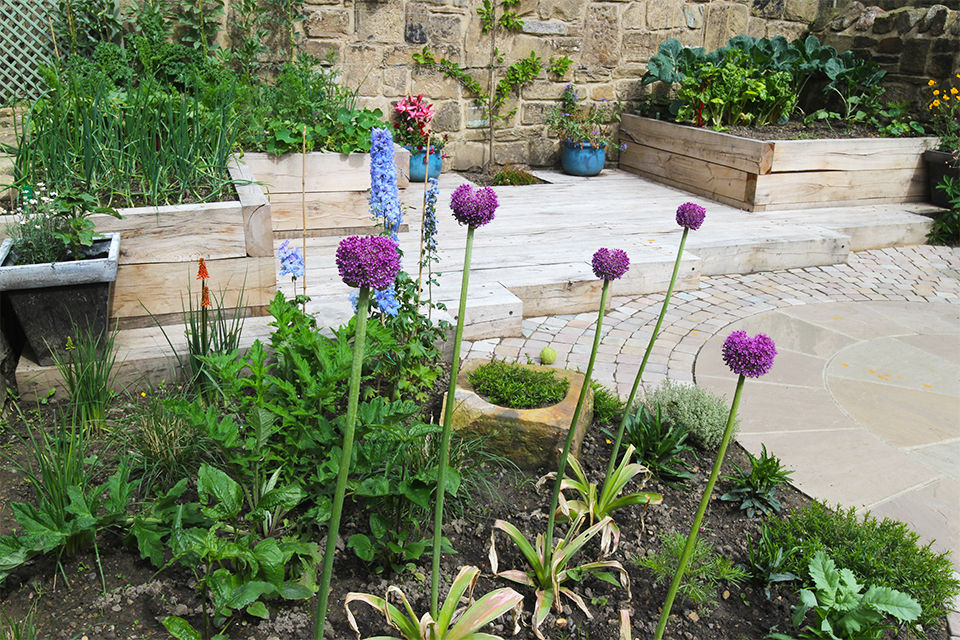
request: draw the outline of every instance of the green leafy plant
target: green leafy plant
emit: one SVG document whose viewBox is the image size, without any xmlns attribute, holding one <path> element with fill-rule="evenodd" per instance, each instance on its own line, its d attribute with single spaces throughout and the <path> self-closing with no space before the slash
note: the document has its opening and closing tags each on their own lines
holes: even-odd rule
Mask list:
<svg viewBox="0 0 960 640">
<path fill-rule="evenodd" d="M 723 398 L 699 387 L 677 383 L 667 379 L 652 392 L 645 396 L 644 404 L 653 411 L 657 406 L 661 409 L 664 419 L 685 429 L 689 432 L 692 443 L 705 450 L 713 450 L 717 448 L 722 437 L 727 417 L 728 411 Z M 739 421 L 735 420 L 733 430 L 734 435 L 738 432 Z"/>
<path fill-rule="evenodd" d="M 960 240 L 960 179 L 947 175 L 936 188 L 945 193 L 950 205 L 948 210 L 939 212 L 934 218 L 927 240 L 932 244 L 943 244 L 956 245 Z"/>
<path fill-rule="evenodd" d="M 625 433 L 630 446 L 635 449 L 637 459 L 657 478 L 669 486 L 680 486 L 694 478 L 689 465 L 683 458 L 684 453 L 693 452 L 693 447 L 686 442 L 689 432 L 662 417 L 662 411 L 659 404 L 656 405 L 656 412 L 652 413 L 649 407 L 644 404 L 626 418 Z"/>
<path fill-rule="evenodd" d="M 90 56 L 98 44 L 102 42 L 114 43 L 120 39 L 123 27 L 120 3 L 115 0 L 67 0 L 58 5 L 52 24 L 52 28 L 57 41 L 63 51 L 75 56 Z"/>
<path fill-rule="evenodd" d="M 949 78 L 946 82 L 938 83 L 934 80 L 928 81 L 929 93 L 927 107 L 931 115 L 931 126 L 933 133 L 939 137 L 939 150 L 956 153 L 960 150 L 960 81 L 960 73 L 956 73 L 954 78 Z"/>
<path fill-rule="evenodd" d="M 715 553 L 711 545 L 702 539 L 698 538 L 690 556 L 689 561 L 678 588 L 678 593 L 681 598 L 707 613 L 716 606 L 718 592 L 722 581 L 738 586 L 748 577 L 745 571 L 737 567 L 729 560 Z M 674 577 L 680 565 L 687 538 L 681 532 L 668 532 L 660 535 L 661 547 L 653 554 L 637 556 L 634 561 L 640 566 L 652 572 L 654 576 L 654 584 L 666 584 Z"/>
<path fill-rule="evenodd" d="M 562 401 L 569 387 L 569 380 L 559 377 L 551 370 L 539 370 L 526 366 L 494 360 L 478 367 L 467 376 L 477 394 L 493 404 L 518 409 L 529 409 L 553 405 Z"/>
<path fill-rule="evenodd" d="M 661 494 L 649 492 L 634 492 L 621 495 L 627 484 L 635 480 L 643 487 L 652 474 L 644 465 L 629 462 L 634 452 L 633 446 L 628 446 L 621 461 L 610 478 L 600 488 L 595 484 L 589 482 L 581 464 L 573 455 L 568 459 L 572 477 L 568 475 L 561 481 L 561 493 L 558 508 L 565 518 L 573 522 L 582 515 L 586 516 L 591 527 L 597 521 L 606 520 L 607 524 L 601 531 L 600 551 L 603 556 L 607 556 L 618 548 L 620 536 L 620 529 L 612 517 L 614 511 L 632 505 L 644 505 L 644 511 L 652 504 L 660 504 L 663 498 Z M 537 488 L 548 479 L 555 477 L 555 472 L 544 476 L 537 482 Z M 563 495 L 564 490 L 572 491 L 577 497 L 568 501 Z"/>
<path fill-rule="evenodd" d="M 573 60 L 568 55 L 563 55 L 556 58 L 552 56 L 550 57 L 547 66 L 546 64 L 547 73 L 556 77 L 557 78 L 562 78 L 567 72 L 573 64 Z"/>
<path fill-rule="evenodd" d="M 108 331 L 102 336 L 92 328 L 73 325 L 73 336 L 68 338 L 66 348 L 67 358 L 62 357 L 58 351 L 52 350 L 54 362 L 68 392 L 74 420 L 87 429 L 98 432 L 104 428 L 108 409 L 117 394 L 113 387 L 117 376 L 116 363 L 117 353 L 116 342 L 117 330 Z"/>
<path fill-rule="evenodd" d="M 496 520 L 493 526 L 489 556 L 492 574 L 526 586 L 536 589 L 536 603 L 533 613 L 532 627 L 536 636 L 543 639 L 540 627 L 553 607 L 559 614 L 563 609 L 560 596 L 566 597 L 588 616 L 592 615 L 581 597 L 567 584 L 572 581 L 578 582 L 589 573 L 615 585 L 619 583 L 627 592 L 627 600 L 630 596 L 629 576 L 618 561 L 596 561 L 573 566 L 573 559 L 592 538 L 608 527 L 611 520 L 608 516 L 580 532 L 587 515 L 582 512 L 571 524 L 565 536 L 557 540 L 555 548 L 547 550 L 544 534 L 538 534 L 534 544 L 530 543 L 514 525 L 502 520 Z M 504 533 L 513 541 L 527 562 L 528 570 L 499 570 L 499 559 L 496 551 L 495 536 L 497 531 Z"/>
<path fill-rule="evenodd" d="M 921 608 L 918 602 L 906 594 L 888 587 L 870 586 L 865 593 L 852 570 L 845 568 L 838 570 L 834 561 L 823 551 L 815 553 L 807 568 L 816 590 L 800 589 L 800 603 L 793 607 L 792 624 L 800 628 L 810 611 L 814 614 L 814 623 L 804 625 L 799 637 L 806 638 L 857 640 L 875 640 L 881 638 L 885 630 L 897 627 L 886 622 L 887 616 L 891 616 L 901 623 L 911 622 L 920 616 Z M 792 636 L 780 633 L 773 633 L 766 637 L 781 640 L 794 640 Z"/>
<path fill-rule="evenodd" d="M 625 403 L 619 396 L 604 385 L 596 381 L 592 381 L 591 385 L 593 390 L 594 407 L 593 424 L 606 425 L 613 424 L 621 419 L 625 410 Z"/>
<path fill-rule="evenodd" d="M 508 165 L 496 173 L 492 179 L 492 184 L 496 186 L 515 186 L 537 184 L 541 181 L 530 173 L 522 169 Z"/>
<path fill-rule="evenodd" d="M 619 121 L 620 115 L 619 105 L 613 108 L 593 106 L 586 108 L 580 106 L 575 87 L 571 83 L 565 86 L 558 104 L 548 116 L 547 123 L 551 131 L 558 135 L 562 141 L 582 146 L 588 144 L 598 148 L 611 144 L 613 140 L 608 131 L 610 123 Z"/>
<path fill-rule="evenodd" d="M 9 616 L 5 611 L 0 610 L 0 639 L 7 640 L 39 640 L 40 636 L 35 624 L 36 602 L 24 617 L 18 621 Z"/>
<path fill-rule="evenodd" d="M 798 552 L 785 560 L 785 569 L 804 577 L 808 576 L 807 568 L 815 553 L 822 550 L 841 566 L 845 566 L 866 583 L 900 590 L 916 599 L 923 608 L 918 622 L 926 627 L 943 619 L 946 614 L 944 607 L 960 592 L 960 581 L 954 575 L 949 553 L 934 553 L 930 544 L 921 544 L 918 535 L 900 521 L 873 518 L 869 513 L 860 518 L 853 507 L 848 509 L 832 508 L 821 502 L 815 501 L 794 513 L 790 519 L 772 519 L 768 521 L 772 542 L 786 549 L 796 548 Z"/>
<path fill-rule="evenodd" d="M 766 446 L 762 445 L 761 457 L 756 457 L 746 451 L 750 464 L 749 473 L 734 463 L 735 475 L 723 477 L 734 484 L 734 488 L 720 496 L 721 500 L 739 503 L 741 510 L 746 511 L 747 518 L 752 518 L 758 513 L 765 516 L 775 513 L 779 513 L 782 507 L 776 496 L 777 486 L 787 483 L 792 472 L 784 469 L 779 458 L 767 453 Z"/>
<path fill-rule="evenodd" d="M 746 569 L 754 580 L 763 585 L 765 597 L 769 600 L 771 596 L 770 585 L 777 583 L 794 581 L 801 579 L 797 575 L 784 569 L 786 563 L 796 551 L 796 548 L 785 549 L 773 541 L 769 527 L 764 523 L 761 528 L 759 539 L 755 540 L 752 536 L 747 536 L 747 558 Z"/>
<path fill-rule="evenodd" d="M 499 640 L 499 637 L 479 631 L 487 624 L 511 611 L 515 611 L 515 633 L 519 630 L 518 621 L 523 599 L 519 593 L 509 588 L 496 589 L 473 602 L 472 594 L 481 570 L 467 566 L 460 569 L 436 617 L 432 616 L 429 612 L 417 617 L 403 592 L 398 587 L 389 586 L 384 598 L 362 593 L 348 593 L 345 599 L 348 623 L 360 639 L 360 632 L 349 604 L 356 602 L 367 604 L 383 614 L 388 624 L 399 632 L 402 640 Z M 391 594 L 396 594 L 403 606 L 403 610 L 389 602 Z M 465 596 L 469 604 L 461 612 L 459 608 Z"/>
</svg>

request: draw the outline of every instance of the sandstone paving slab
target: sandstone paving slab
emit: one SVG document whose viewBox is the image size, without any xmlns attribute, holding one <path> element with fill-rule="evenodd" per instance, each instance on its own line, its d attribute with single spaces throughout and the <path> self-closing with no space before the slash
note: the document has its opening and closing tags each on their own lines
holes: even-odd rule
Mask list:
<svg viewBox="0 0 960 640">
<path fill-rule="evenodd" d="M 940 358 L 947 360 L 953 364 L 960 365 L 960 339 L 952 335 L 911 335 L 907 336 L 900 336 L 898 339 L 904 342 Z"/>
<path fill-rule="evenodd" d="M 764 382 L 780 383 L 820 388 L 824 388 L 823 373 L 827 360 L 802 353 L 786 350 L 777 342 L 778 353 L 771 370 L 763 378 Z M 700 351 L 696 360 L 694 370 L 696 376 L 728 377 L 735 381 L 736 377 L 722 360 L 722 348 L 723 340 L 718 337 L 707 342 Z"/>
<path fill-rule="evenodd" d="M 960 570 L 960 556 L 956 555 L 957 542 L 960 541 L 960 480 L 953 478 L 940 478 L 932 482 L 894 497 L 870 508 L 871 513 L 877 517 L 886 517 L 908 522 L 919 533 L 923 543 L 932 542 L 932 549 L 939 553 L 950 551 L 954 552 L 952 559 L 955 570 Z"/>
<path fill-rule="evenodd" d="M 890 320 L 913 327 L 916 333 L 960 335 L 960 305 L 954 304 L 931 304 L 916 302 L 875 301 L 863 303 L 869 308 L 876 311 Z"/>
<path fill-rule="evenodd" d="M 939 479 L 942 475 L 916 460 L 906 452 L 885 442 L 879 437 L 861 429 L 809 433 L 799 432 L 771 433 L 741 433 L 737 440 L 746 448 L 758 456 L 763 443 L 772 452 L 782 458 L 785 466 L 794 471 L 791 481 L 808 495 L 825 501 L 860 508 L 872 505 Z"/>
<path fill-rule="evenodd" d="M 888 335 L 912 334 L 916 330 L 913 325 L 897 322 L 866 306 L 847 302 L 835 302 L 792 306 L 779 311 L 788 316 L 809 322 L 856 339 L 868 339 Z"/>
<path fill-rule="evenodd" d="M 739 409 L 740 433 L 755 435 L 784 433 L 828 431 L 832 433 L 840 430 L 861 429 L 833 401 L 831 394 L 822 388 L 790 386 L 765 382 L 761 380 L 749 380 L 744 386 Z M 697 386 L 730 398 L 735 391 L 736 381 L 732 376 L 727 378 L 696 375 Z"/>
<path fill-rule="evenodd" d="M 910 447 L 935 443 L 960 438 L 960 397 L 912 389 L 881 382 L 866 382 L 829 376 L 828 381 L 829 389 L 845 412 L 866 429 L 894 445 L 901 447 Z"/>
<path fill-rule="evenodd" d="M 761 313 L 744 319 L 728 326 L 721 331 L 723 338 L 735 330 L 744 330 L 751 336 L 757 333 L 763 333 L 773 338 L 779 348 L 824 358 L 829 357 L 842 348 L 854 343 L 855 339 L 836 331 L 778 312 Z"/>
<path fill-rule="evenodd" d="M 905 449 L 909 454 L 928 466 L 955 479 L 960 480 L 960 438 L 952 440 Z M 960 501 L 960 493 L 957 493 L 957 500 Z"/>
<path fill-rule="evenodd" d="M 894 337 L 886 337 L 857 343 L 840 351 L 831 359 L 826 371 L 827 377 L 880 384 L 887 388 L 898 387 L 960 397 L 960 365 Z"/>
</svg>

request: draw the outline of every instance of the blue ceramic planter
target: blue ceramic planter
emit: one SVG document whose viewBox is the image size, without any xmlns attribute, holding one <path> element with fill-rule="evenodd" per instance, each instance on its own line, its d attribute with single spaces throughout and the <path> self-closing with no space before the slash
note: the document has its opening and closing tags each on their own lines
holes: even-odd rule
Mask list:
<svg viewBox="0 0 960 640">
<path fill-rule="evenodd" d="M 571 175 L 588 177 L 598 175 L 605 165 L 605 146 L 595 147 L 585 142 L 582 148 L 579 144 L 563 141 L 561 151 L 561 165 L 564 172 Z"/>
<path fill-rule="evenodd" d="M 411 182 L 425 182 L 427 165 L 424 161 L 425 151 L 416 152 L 411 149 L 409 169 L 409 178 Z M 442 171 L 442 161 L 441 152 L 434 148 L 429 158 L 429 173 L 430 177 L 438 177 Z"/>
</svg>

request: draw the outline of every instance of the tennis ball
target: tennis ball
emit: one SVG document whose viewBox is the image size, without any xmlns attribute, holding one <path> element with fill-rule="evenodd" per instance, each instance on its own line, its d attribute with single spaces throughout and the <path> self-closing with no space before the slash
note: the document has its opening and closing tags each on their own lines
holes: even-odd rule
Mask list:
<svg viewBox="0 0 960 640">
<path fill-rule="evenodd" d="M 551 348 L 547 347 L 541 350 L 540 356 L 540 360 L 542 364 L 547 365 L 553 364 L 557 358 L 557 354 L 555 350 Z"/>
</svg>

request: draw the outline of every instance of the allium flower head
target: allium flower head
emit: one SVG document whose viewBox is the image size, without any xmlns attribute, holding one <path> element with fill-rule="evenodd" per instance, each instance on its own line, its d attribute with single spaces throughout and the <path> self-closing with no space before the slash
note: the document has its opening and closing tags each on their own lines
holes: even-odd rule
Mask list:
<svg viewBox="0 0 960 640">
<path fill-rule="evenodd" d="M 456 220 L 461 224 L 476 228 L 493 221 L 498 204 L 498 200 L 495 192 L 489 186 L 475 191 L 469 184 L 463 184 L 452 193 L 450 205 Z"/>
<path fill-rule="evenodd" d="M 592 265 L 593 271 L 597 278 L 608 280 L 613 280 L 622 277 L 629 269 L 629 258 L 626 252 L 620 249 L 613 249 L 601 248 L 596 251 L 592 259 Z"/>
<path fill-rule="evenodd" d="M 392 285 L 401 267 L 397 243 L 387 236 L 351 236 L 341 240 L 336 252 L 336 262 L 340 276 L 347 285 L 353 287 L 368 287 L 375 290 L 384 289 Z"/>
<path fill-rule="evenodd" d="M 735 331 L 728 336 L 723 345 L 722 352 L 723 360 L 734 373 L 748 377 L 757 378 L 767 373 L 773 367 L 774 357 L 777 353 L 773 339 L 763 334 L 758 334 L 751 339 L 744 331 Z"/>
<path fill-rule="evenodd" d="M 373 216 L 383 218 L 384 227 L 395 241 L 397 238 L 397 233 L 402 223 L 402 211 L 397 183 L 392 134 L 388 129 L 373 129 L 371 133 L 371 164 L 370 168 L 371 178 L 370 209 Z"/>
<path fill-rule="evenodd" d="M 676 222 L 680 226 L 690 230 L 695 230 L 699 229 L 705 219 L 706 211 L 702 206 L 687 201 L 679 206 L 676 213 Z"/>
<path fill-rule="evenodd" d="M 278 250 L 278 257 L 280 261 L 280 277 L 288 275 L 295 279 L 304 276 L 304 260 L 301 251 L 297 248 L 290 246 L 289 240 L 284 240 Z"/>
</svg>

